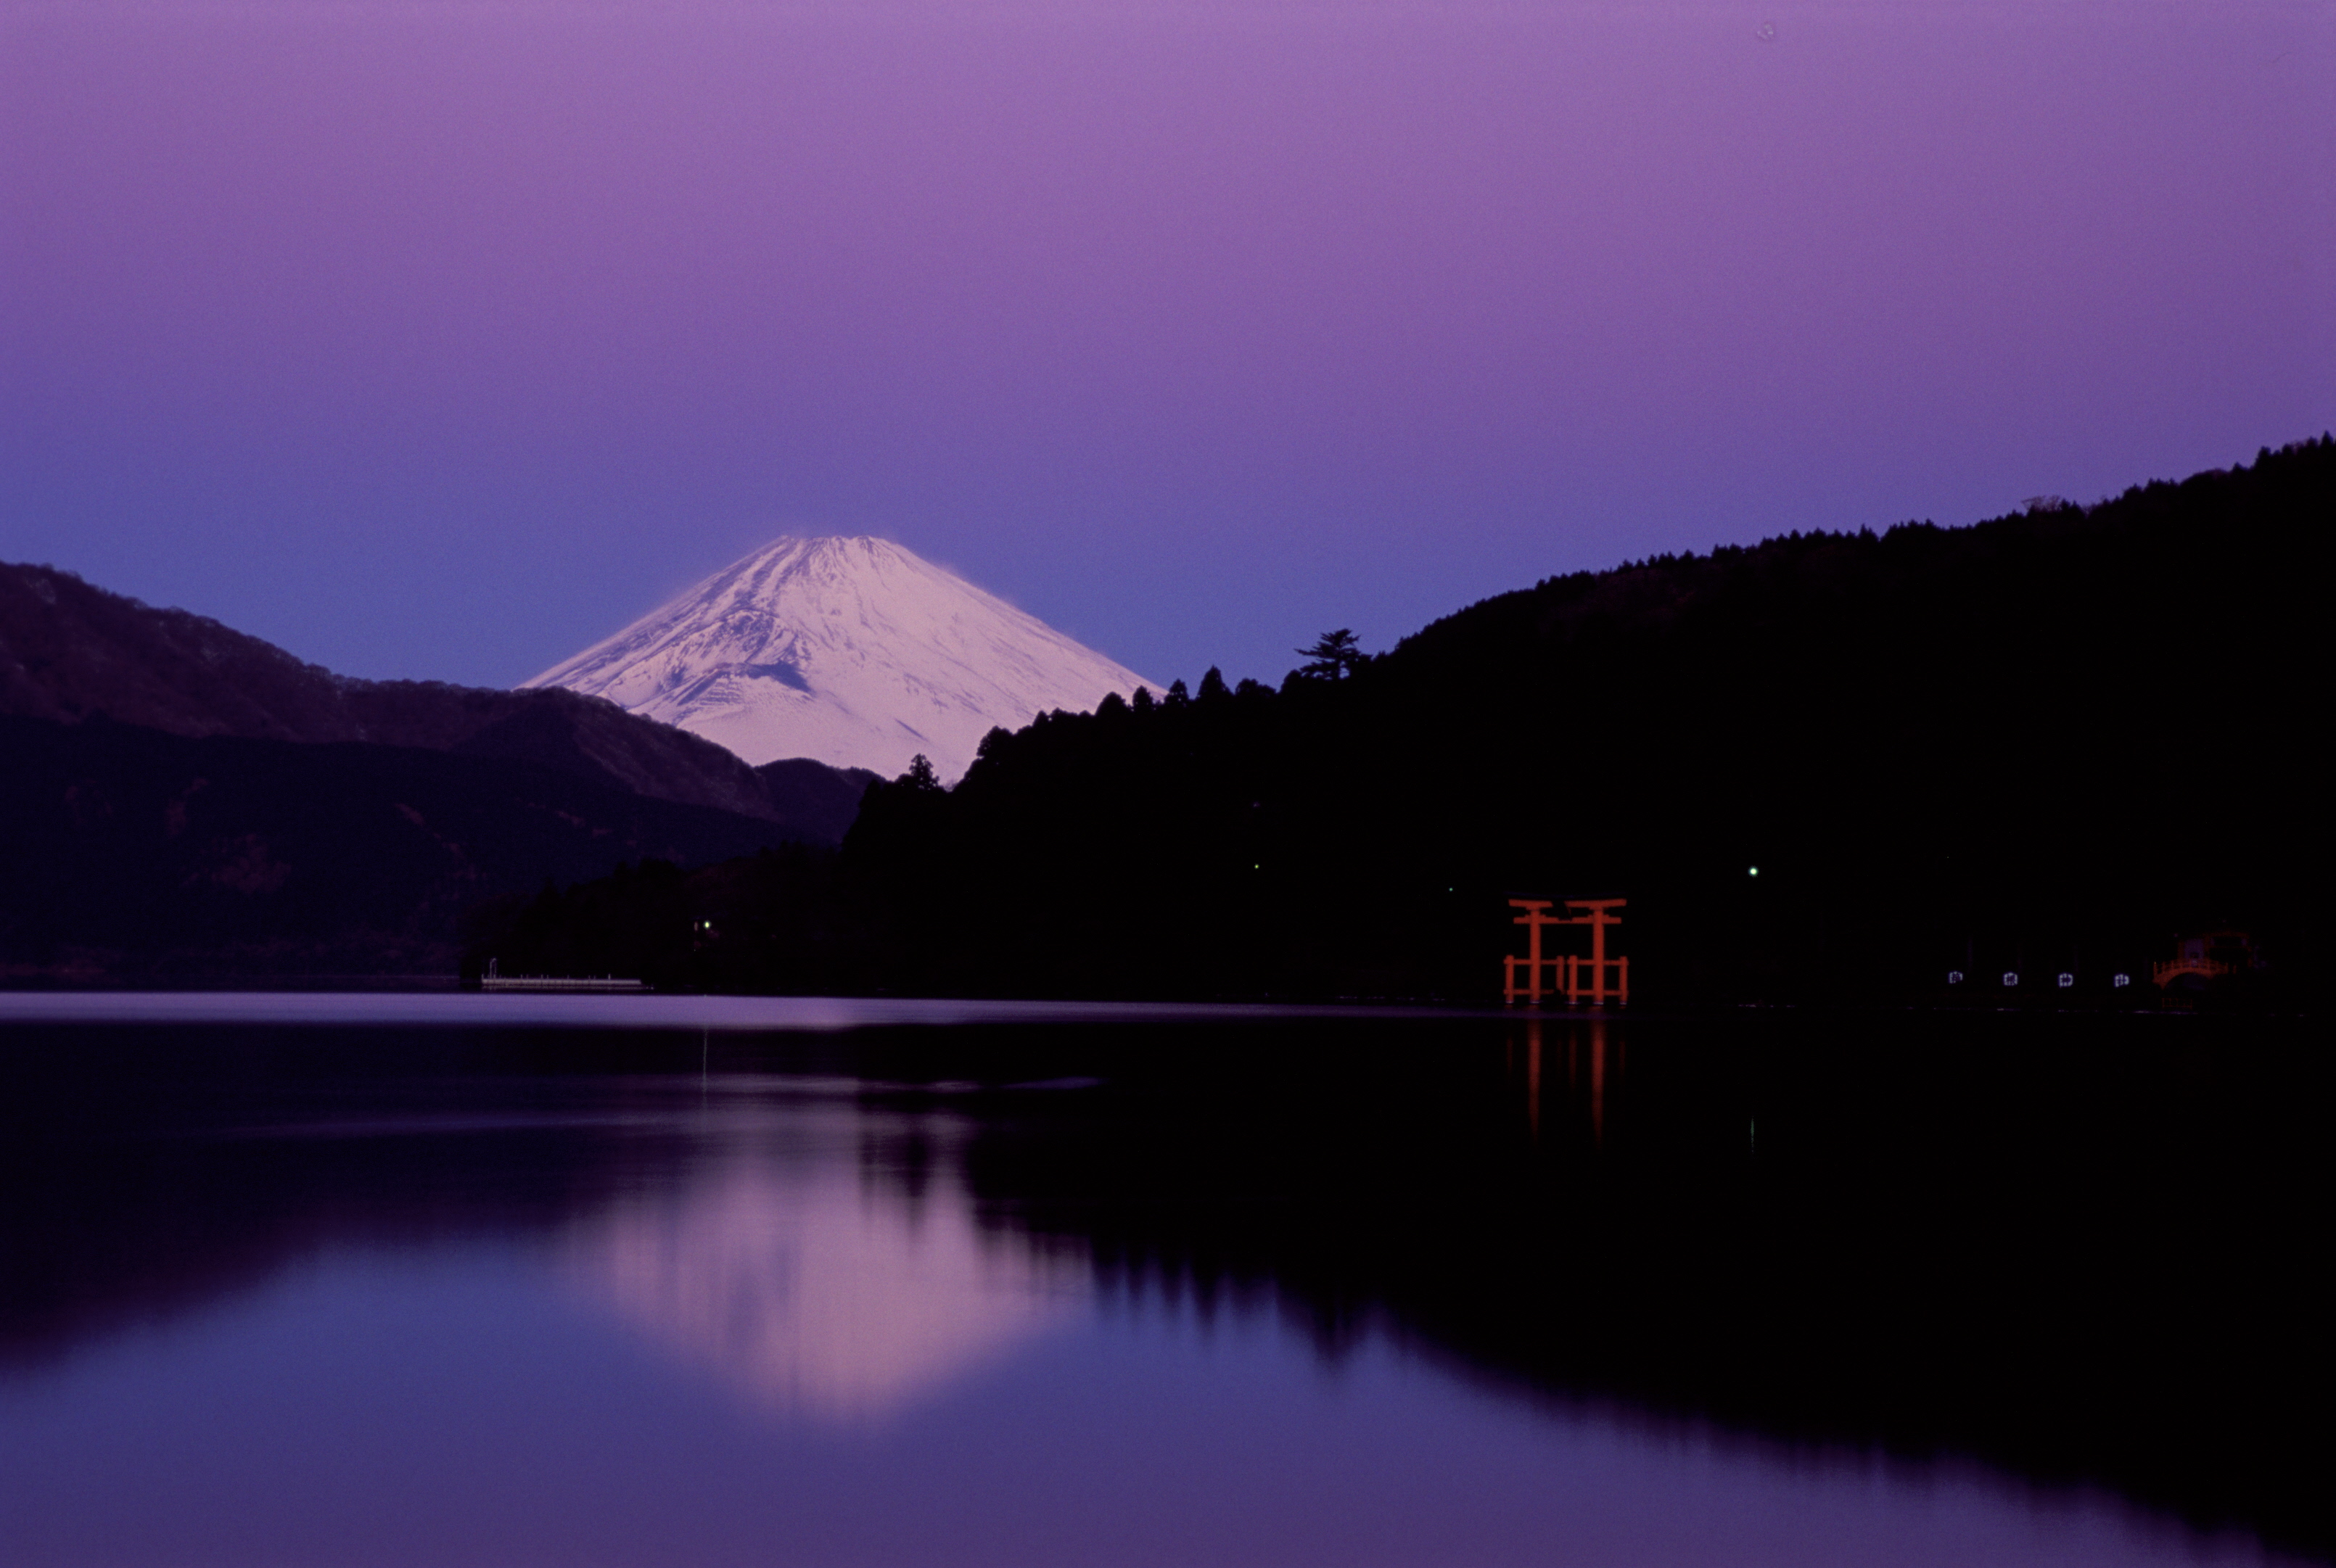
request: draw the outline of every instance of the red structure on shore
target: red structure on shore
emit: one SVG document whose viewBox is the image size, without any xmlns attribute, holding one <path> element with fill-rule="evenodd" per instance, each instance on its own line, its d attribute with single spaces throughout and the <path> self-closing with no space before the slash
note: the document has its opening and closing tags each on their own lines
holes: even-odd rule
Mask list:
<svg viewBox="0 0 2336 1568">
<path fill-rule="evenodd" d="M 1610 912 L 1626 905 L 1626 899 L 1563 900 L 1568 910 L 1586 912 L 1560 918 L 1547 915 L 1552 900 L 1510 899 L 1509 905 L 1526 911 L 1512 922 L 1528 928 L 1528 953 L 1504 957 L 1504 1002 L 1512 1005 L 1522 998 L 1538 1005 L 1546 994 L 1562 994 L 1570 1006 L 1586 1002 L 1600 1007 L 1611 1001 L 1625 1006 L 1629 1000 L 1629 958 L 1606 955 L 1606 929 L 1621 922 Z M 1542 940 L 1543 926 L 1589 925 L 1592 948 L 1589 956 L 1569 954 L 1543 957 Z M 1552 971 L 1549 987 L 1543 986 L 1543 970 Z M 1610 988 L 1607 978 L 1613 973 L 1616 982 Z M 1525 972 L 1523 984 L 1519 983 L 1519 970 Z"/>
<path fill-rule="evenodd" d="M 2162 991 L 2185 982 L 2195 987 L 2263 967 L 2251 935 L 2243 930 L 2213 930 L 2195 936 L 2177 938 L 2176 956 L 2173 960 L 2152 963 L 2152 982 Z"/>
</svg>

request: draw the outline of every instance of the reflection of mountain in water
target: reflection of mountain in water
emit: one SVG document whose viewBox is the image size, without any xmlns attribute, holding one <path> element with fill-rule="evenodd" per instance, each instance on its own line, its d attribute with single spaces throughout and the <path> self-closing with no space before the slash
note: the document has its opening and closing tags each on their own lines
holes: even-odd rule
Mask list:
<svg viewBox="0 0 2336 1568">
<path fill-rule="evenodd" d="M 322 1253 L 550 1244 L 576 1282 L 658 1342 L 767 1407 L 832 1420 L 877 1418 L 1002 1357 L 1076 1315 L 1090 1278 L 1173 1301 L 1277 1300 L 1338 1355 L 1375 1322 L 1504 1387 L 1868 1453 L 1975 1456 L 2034 1480 L 2097 1482 L 2203 1522 L 2240 1524 L 2332 1556 L 2329 1195 L 2336 1192 L 2336 1068 L 2307 1022 L 1777 1016 L 1496 1024 L 1403 1019 L 1103 1030 L 989 1028 L 745 1039 L 724 1047 L 729 1073 L 669 1078 L 677 1051 L 705 1061 L 703 1038 L 528 1031 L 7 1030 L 0 1051 L 0 1375 L 74 1352 L 133 1323 L 177 1321 Z M 978 1077 L 1006 1089 L 945 1097 L 902 1086 Z M 1095 1092 L 1027 1092 L 1078 1075 L 1103 1078 Z"/>
<path fill-rule="evenodd" d="M 673 1198 L 631 1200 L 596 1216 L 575 1233 L 573 1261 L 579 1275 L 633 1324 L 768 1407 L 834 1419 L 880 1418 L 1060 1323 L 1085 1291 L 1083 1275 L 1051 1273 L 1028 1250 L 978 1231 L 966 1196 L 950 1177 L 938 1176 L 919 1197 L 866 1185 L 848 1164 L 797 1171 L 745 1160 L 711 1172 Z"/>
</svg>

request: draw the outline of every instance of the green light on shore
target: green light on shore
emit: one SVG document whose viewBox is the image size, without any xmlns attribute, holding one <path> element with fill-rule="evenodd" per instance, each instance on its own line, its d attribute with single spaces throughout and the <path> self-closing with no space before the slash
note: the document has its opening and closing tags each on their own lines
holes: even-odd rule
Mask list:
<svg viewBox="0 0 2336 1568">
<path fill-rule="evenodd" d="M 1759 868 L 1756 866 L 1748 868 L 1748 875 L 1752 876 L 1757 877 L 1759 874 Z"/>
</svg>

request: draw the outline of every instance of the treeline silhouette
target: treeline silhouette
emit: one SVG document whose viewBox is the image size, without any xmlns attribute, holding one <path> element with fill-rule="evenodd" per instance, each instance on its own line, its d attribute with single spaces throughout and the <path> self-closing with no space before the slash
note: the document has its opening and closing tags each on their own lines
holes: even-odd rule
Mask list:
<svg viewBox="0 0 2336 1568">
<path fill-rule="evenodd" d="M 2234 925 L 2253 932 L 2269 967 L 2245 983 L 2291 996 L 2317 984 L 2323 830 L 2310 761 L 2321 710 L 2323 537 L 2336 508 L 2336 440 L 2324 437 L 2176 483 L 2150 483 L 2088 508 L 2052 503 L 1973 527 L 1808 534 L 1551 579 L 1455 613 L 1375 657 L 1330 633 L 1277 689 L 1220 677 L 990 735 L 963 781 L 945 790 L 927 769 L 871 786 L 841 854 L 777 853 L 689 875 L 654 866 L 497 912 L 471 953 L 473 965 L 643 973 L 665 984 L 711 988 L 1130 997 L 1488 998 L 1513 939 L 1507 896 L 1622 896 L 1635 998 L 1673 1003 L 1928 996 L 2120 1005 L 2149 993 L 2147 964 L 2184 932 Z"/>
</svg>

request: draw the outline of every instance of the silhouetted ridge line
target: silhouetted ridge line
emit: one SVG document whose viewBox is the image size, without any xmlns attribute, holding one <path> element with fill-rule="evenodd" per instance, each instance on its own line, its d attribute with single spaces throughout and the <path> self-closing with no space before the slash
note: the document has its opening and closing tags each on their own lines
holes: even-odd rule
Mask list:
<svg viewBox="0 0 2336 1568">
<path fill-rule="evenodd" d="M 556 884 L 591 880 L 642 859 L 696 865 L 793 843 L 832 852 L 873 776 L 796 759 L 756 770 L 711 742 L 568 691 L 521 692 L 341 677 L 201 616 L 143 605 L 47 567 L 0 566 L 1 857 L 12 869 L 0 886 L 0 977 L 90 983 L 130 979 L 453 973 L 466 915 Z"/>
<path fill-rule="evenodd" d="M 369 681 L 339 675 L 210 619 L 177 609 L 157 609 L 47 566 L 0 565 L 0 712 L 70 723 L 98 715 L 190 737 L 225 735 L 307 743 L 359 741 L 530 761 L 618 786 L 638 794 L 783 823 L 805 838 L 833 842 L 848 825 L 869 775 L 842 775 L 824 791 L 793 790 L 784 808 L 773 801 L 765 779 L 721 747 L 696 735 L 628 713 L 612 702 L 561 690 L 508 692 L 429 682 Z M 848 791 L 851 810 L 834 802 Z"/>
<path fill-rule="evenodd" d="M 1627 895 L 1634 997 L 1657 1003 L 1804 1000 L 1971 1001 L 2010 1004 L 2133 1005 L 2151 989 L 2128 983 L 2185 929 L 2247 927 L 2270 960 L 2256 1002 L 2315 993 L 2325 924 L 2308 894 L 2325 862 L 2310 740 L 2323 704 L 2325 519 L 2336 514 L 2336 442 L 2325 437 L 2176 483 L 2151 483 L 2090 508 L 2041 508 L 1970 527 L 1802 534 L 1602 573 L 1562 576 L 1439 619 L 1383 654 L 1230 689 L 1215 671 L 1187 692 L 993 731 L 954 790 L 902 780 L 872 788 L 847 842 L 822 950 L 767 961 L 756 902 L 725 883 L 732 943 L 608 958 L 690 983 L 1002 994 L 1491 998 L 1508 939 L 1510 892 Z M 697 894 L 686 883 L 659 894 L 682 912 Z"/>
</svg>

